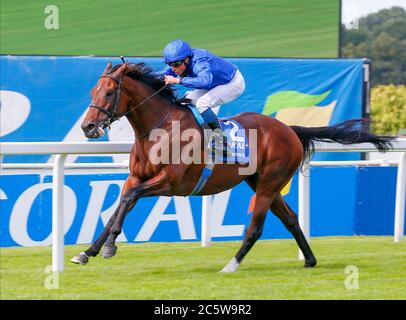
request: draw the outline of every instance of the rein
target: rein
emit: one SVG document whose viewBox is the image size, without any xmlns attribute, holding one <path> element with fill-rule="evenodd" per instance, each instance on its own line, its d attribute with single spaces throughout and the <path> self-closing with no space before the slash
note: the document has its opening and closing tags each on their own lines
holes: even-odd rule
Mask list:
<svg viewBox="0 0 406 320">
<path fill-rule="evenodd" d="M 106 77 L 115 81 L 118 86 L 116 90 L 116 94 L 114 106 L 113 111 L 107 110 L 95 104 L 92 103 L 88 106 L 95 108 L 104 113 L 109 117 L 106 120 L 102 122 L 103 129 L 110 126 L 114 121 L 118 120 L 124 116 L 126 116 L 138 108 L 153 97 L 158 94 L 168 86 L 166 84 L 158 90 L 143 100 L 135 106 L 131 107 L 131 102 L 132 98 L 122 87 L 122 80 L 109 75 L 103 75 L 98 78 Z M 122 114 L 117 114 L 118 105 L 121 93 L 122 90 L 129 98 L 128 104 L 130 107 L 128 111 Z M 158 125 L 154 125 L 153 128 L 159 127 L 168 117 L 169 111 L 164 118 Z M 143 138 L 149 135 L 149 131 L 147 134 L 143 135 L 138 138 Z"/>
</svg>

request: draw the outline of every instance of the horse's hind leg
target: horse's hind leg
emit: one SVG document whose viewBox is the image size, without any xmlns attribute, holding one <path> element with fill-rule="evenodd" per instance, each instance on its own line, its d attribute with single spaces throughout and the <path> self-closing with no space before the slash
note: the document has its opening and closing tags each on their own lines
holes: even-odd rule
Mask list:
<svg viewBox="0 0 406 320">
<path fill-rule="evenodd" d="M 243 243 L 241 247 L 237 253 L 233 258 L 220 272 L 232 272 L 236 271 L 240 264 L 242 260 L 260 237 L 262 235 L 263 229 L 264 224 L 267 212 L 269 208 L 275 197 L 276 193 L 267 191 L 262 192 L 257 192 L 253 215 L 247 230 Z M 256 181 L 256 177 L 247 182 L 251 185 Z"/>
<path fill-rule="evenodd" d="M 305 267 L 314 267 L 317 262 L 309 245 L 301 229 L 297 219 L 297 215 L 293 211 L 287 204 L 280 194 L 278 194 L 272 204 L 270 208 L 275 215 L 280 219 L 285 226 L 291 233 L 294 237 L 305 258 Z"/>
</svg>

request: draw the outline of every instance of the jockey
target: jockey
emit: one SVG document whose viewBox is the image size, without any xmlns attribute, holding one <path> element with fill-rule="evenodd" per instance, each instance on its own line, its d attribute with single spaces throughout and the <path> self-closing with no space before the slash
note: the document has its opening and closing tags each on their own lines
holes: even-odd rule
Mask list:
<svg viewBox="0 0 406 320">
<path fill-rule="evenodd" d="M 219 142 L 223 141 L 224 135 L 219 121 L 216 115 L 211 108 L 216 107 L 234 100 L 242 94 L 245 89 L 245 82 L 243 76 L 236 66 L 213 54 L 206 50 L 197 48 L 191 48 L 188 43 L 180 39 L 176 39 L 165 46 L 163 53 L 164 61 L 169 66 L 154 75 L 165 77 L 165 84 L 179 84 L 195 90 L 187 92 L 185 98 L 190 99 L 192 103 L 196 106 L 203 118 L 213 131 L 213 136 L 215 140 L 215 149 L 223 151 L 223 145 Z M 231 151 L 230 146 L 227 144 L 226 154 L 230 155 Z M 211 149 L 211 142 L 208 147 Z"/>
</svg>

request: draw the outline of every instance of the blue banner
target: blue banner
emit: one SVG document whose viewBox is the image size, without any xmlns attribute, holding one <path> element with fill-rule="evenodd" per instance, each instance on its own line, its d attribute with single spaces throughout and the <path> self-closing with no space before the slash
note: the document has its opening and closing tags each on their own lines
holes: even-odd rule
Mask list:
<svg viewBox="0 0 406 320">
<path fill-rule="evenodd" d="M 311 236 L 354 235 L 393 235 L 395 202 L 396 168 L 347 168 L 312 168 L 311 173 L 311 199 L 310 216 Z M 52 176 L 33 174 L 0 176 L 0 246 L 34 246 L 51 244 L 52 212 Z M 127 175 L 123 174 L 85 175 L 68 175 L 65 179 L 65 204 L 64 219 L 66 244 L 89 243 L 95 240 L 118 205 L 119 195 Z M 157 197 L 141 199 L 126 218 L 119 241 L 138 242 L 199 241 L 201 237 L 201 214 L 202 202 L 201 197 Z M 242 239 L 251 218 L 250 201 L 253 191 L 244 183 L 228 191 L 215 195 L 212 200 L 212 233 L 214 241 L 235 240 Z M 276 216 L 269 211 L 265 223 L 262 239 L 291 238 L 290 234 Z M 293 210 L 297 212 L 297 177 L 294 177 L 291 190 L 284 198 Z M 356 180 L 359 184 L 351 183 Z"/>
<path fill-rule="evenodd" d="M 327 125 L 353 118 L 360 118 L 362 111 L 363 59 L 271 59 L 231 58 L 227 60 L 238 66 L 246 80 L 246 91 L 236 100 L 220 108 L 218 113 L 219 117 L 227 117 L 245 111 L 262 113 L 274 116 L 290 125 L 317 126 Z M 119 58 L 85 57 L 52 57 L 0 56 L 2 103 L 2 117 L 7 118 L 7 127 L 1 130 L 1 141 L 64 141 L 85 111 L 90 101 L 90 90 L 96 83 L 107 62 L 120 63 Z M 144 62 L 156 71 L 164 66 L 161 58 L 129 58 L 129 62 Z M 70 135 L 69 140 L 85 140 L 81 132 Z M 179 86 L 179 97 L 186 91 Z"/>
<path fill-rule="evenodd" d="M 54 57 L 0 56 L 1 80 L 1 141 L 86 141 L 80 126 L 90 100 L 90 92 L 108 61 L 120 63 L 117 57 Z M 363 76 L 363 61 L 358 59 L 351 60 L 317 59 L 229 59 L 238 67 L 246 79 L 246 90 L 241 97 L 217 110 L 220 117 L 227 117 L 245 111 L 262 113 L 275 117 L 289 125 L 323 126 L 362 116 Z M 51 220 L 51 176 L 34 172 L 28 175 L 10 174 L 0 176 L 1 226 L 1 246 L 24 245 L 46 245 L 50 244 Z M 88 243 L 93 241 L 115 209 L 126 174 L 68 174 L 65 179 L 66 213 L 66 243 Z M 120 240 L 132 242 L 147 241 L 196 241 L 200 239 L 201 217 L 201 197 L 158 197 L 140 200 L 126 220 Z M 312 179 L 312 193 L 323 192 L 312 205 L 312 235 L 356 234 L 360 230 L 387 234 L 390 224 L 384 230 L 357 222 L 357 217 L 367 215 L 359 212 L 354 202 L 359 197 L 364 198 L 368 194 L 363 190 L 359 191 L 357 182 L 361 175 L 356 169 L 334 169 L 320 177 Z M 213 236 L 215 240 L 242 239 L 251 216 L 250 203 L 253 192 L 243 183 L 231 190 L 214 196 L 212 203 L 213 213 Z M 108 135 L 100 139 L 114 141 L 132 140 L 134 135 L 128 122 L 124 119 L 114 123 Z M 290 236 L 279 220 L 270 214 L 267 219 L 263 238 L 285 238 Z M 81 156 L 69 155 L 66 162 L 120 162 L 128 159 L 128 155 L 98 156 Z M 52 162 L 49 155 L 33 156 L 5 156 L 2 162 Z M 297 176 L 284 192 L 285 198 L 293 209 L 297 210 Z M 164 65 L 161 58 L 134 58 L 128 60 L 135 63 L 145 62 L 155 70 L 161 69 Z M 358 155 L 346 154 L 335 155 L 335 159 L 358 159 Z M 337 204 L 332 205 L 331 201 L 339 194 L 352 200 L 344 202 L 337 198 Z M 319 159 L 331 159 L 331 155 L 319 155 Z M 182 96 L 186 90 L 179 86 L 178 95 Z M 335 223 L 330 223 L 332 215 Z"/>
</svg>

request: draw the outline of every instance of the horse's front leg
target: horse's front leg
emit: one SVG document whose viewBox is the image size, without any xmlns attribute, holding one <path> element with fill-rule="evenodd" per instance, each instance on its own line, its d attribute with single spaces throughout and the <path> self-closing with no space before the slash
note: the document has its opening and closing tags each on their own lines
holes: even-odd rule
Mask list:
<svg viewBox="0 0 406 320">
<path fill-rule="evenodd" d="M 114 213 L 110 218 L 103 231 L 94 243 L 85 251 L 80 253 L 72 258 L 71 262 L 79 264 L 84 264 L 88 263 L 89 257 L 95 257 L 100 251 L 103 245 L 106 241 L 111 232 L 111 228 L 116 220 L 117 217 L 120 210 L 120 205 Z M 121 194 L 121 200 L 124 194 L 126 194 L 128 190 L 134 188 L 142 182 L 135 176 L 129 176 L 126 181 L 123 187 Z"/>
<path fill-rule="evenodd" d="M 116 218 L 111 228 L 110 233 L 104 246 L 102 254 L 104 258 L 109 258 L 115 255 L 117 250 L 117 245 L 116 247 L 115 242 L 118 236 L 122 231 L 123 223 L 126 215 L 133 207 L 138 199 L 142 197 L 160 195 L 164 193 L 170 189 L 170 185 L 167 178 L 166 174 L 163 172 L 153 178 L 142 183 L 132 188 L 128 189 L 126 193 L 123 193 L 118 210 Z"/>
</svg>

